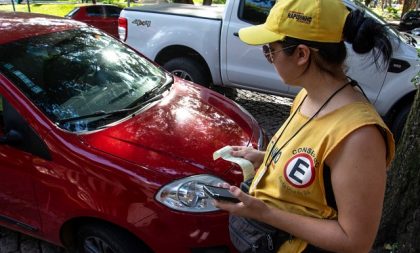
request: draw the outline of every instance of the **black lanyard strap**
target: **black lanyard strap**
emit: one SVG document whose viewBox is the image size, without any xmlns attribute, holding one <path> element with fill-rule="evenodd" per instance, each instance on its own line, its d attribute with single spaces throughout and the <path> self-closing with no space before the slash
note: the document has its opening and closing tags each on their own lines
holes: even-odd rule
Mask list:
<svg viewBox="0 0 420 253">
<path fill-rule="evenodd" d="M 331 100 L 335 95 L 345 88 L 348 84 L 353 84 L 354 80 L 350 80 L 332 94 L 330 96 L 311 117 L 281 146 L 276 152 L 273 156 L 271 156 L 270 162 L 266 162 L 265 166 L 267 167 L 271 164 L 273 160 L 281 151 L 308 123 L 310 123 L 320 112 Z M 273 145 L 269 153 L 270 156 L 272 153 L 277 143 L 283 134 L 285 130 L 296 114 L 300 109 L 303 103 L 307 97 L 307 95 L 305 95 L 305 96 L 300 103 L 287 122 L 285 126 L 277 139 Z"/>
</svg>

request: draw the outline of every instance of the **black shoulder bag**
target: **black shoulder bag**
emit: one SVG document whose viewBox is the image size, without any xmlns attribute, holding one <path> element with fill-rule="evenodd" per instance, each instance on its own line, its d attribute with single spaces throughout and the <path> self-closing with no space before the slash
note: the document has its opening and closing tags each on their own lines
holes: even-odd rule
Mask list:
<svg viewBox="0 0 420 253">
<path fill-rule="evenodd" d="M 240 216 L 230 215 L 229 220 L 229 230 L 231 242 L 240 253 L 270 253 L 277 252 L 278 248 L 286 241 L 292 238 L 291 235 L 272 226 L 252 219 L 245 218 Z M 240 184 L 243 192 L 248 192 L 252 179 L 250 179 Z"/>
</svg>

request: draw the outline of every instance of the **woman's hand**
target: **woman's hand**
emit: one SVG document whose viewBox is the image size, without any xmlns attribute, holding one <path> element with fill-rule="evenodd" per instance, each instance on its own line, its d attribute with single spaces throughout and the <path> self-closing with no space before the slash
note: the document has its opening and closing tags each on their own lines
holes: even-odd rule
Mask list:
<svg viewBox="0 0 420 253">
<path fill-rule="evenodd" d="M 231 194 L 241 201 L 238 203 L 233 203 L 231 202 L 214 200 L 215 206 L 232 214 L 258 220 L 261 220 L 261 215 L 267 212 L 268 206 L 262 201 L 245 193 L 239 188 L 235 186 L 231 186 L 225 182 L 221 187 L 228 188 Z"/>
<path fill-rule="evenodd" d="M 245 146 L 232 146 L 233 151 L 231 153 L 232 156 L 237 157 L 243 158 L 249 160 L 253 165 L 255 169 L 259 168 L 262 163 L 264 158 L 265 152 L 261 151 L 259 151 L 251 147 Z"/>
</svg>

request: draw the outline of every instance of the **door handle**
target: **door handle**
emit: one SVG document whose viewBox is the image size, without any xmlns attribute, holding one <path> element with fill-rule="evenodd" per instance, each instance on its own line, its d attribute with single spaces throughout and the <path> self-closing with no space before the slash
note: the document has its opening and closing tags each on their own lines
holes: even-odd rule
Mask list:
<svg viewBox="0 0 420 253">
<path fill-rule="evenodd" d="M 234 32 L 233 35 L 237 37 L 239 37 L 239 36 L 238 32 Z"/>
</svg>

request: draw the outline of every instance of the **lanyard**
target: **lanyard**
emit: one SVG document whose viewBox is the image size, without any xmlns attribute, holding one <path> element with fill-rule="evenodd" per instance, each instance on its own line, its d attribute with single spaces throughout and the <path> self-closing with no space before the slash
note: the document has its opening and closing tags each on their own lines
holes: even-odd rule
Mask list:
<svg viewBox="0 0 420 253">
<path fill-rule="evenodd" d="M 268 158 L 265 164 L 266 169 L 272 163 L 275 157 L 281 154 L 281 150 L 299 133 L 302 129 L 316 117 L 319 113 L 330 101 L 334 96 L 342 90 L 348 85 L 353 83 L 355 81 L 351 80 L 335 91 L 320 107 L 315 113 L 315 114 L 310 117 L 290 138 L 276 151 L 274 155 L 271 156 L 271 154 L 273 151 L 277 143 L 283 134 L 285 130 L 296 114 L 300 109 L 303 103 L 307 97 L 307 95 L 305 95 L 305 96 L 300 103 L 287 122 L 285 126 L 277 139 L 273 145 L 268 155 L 272 157 L 271 158 L 269 162 L 267 164 Z"/>
</svg>

